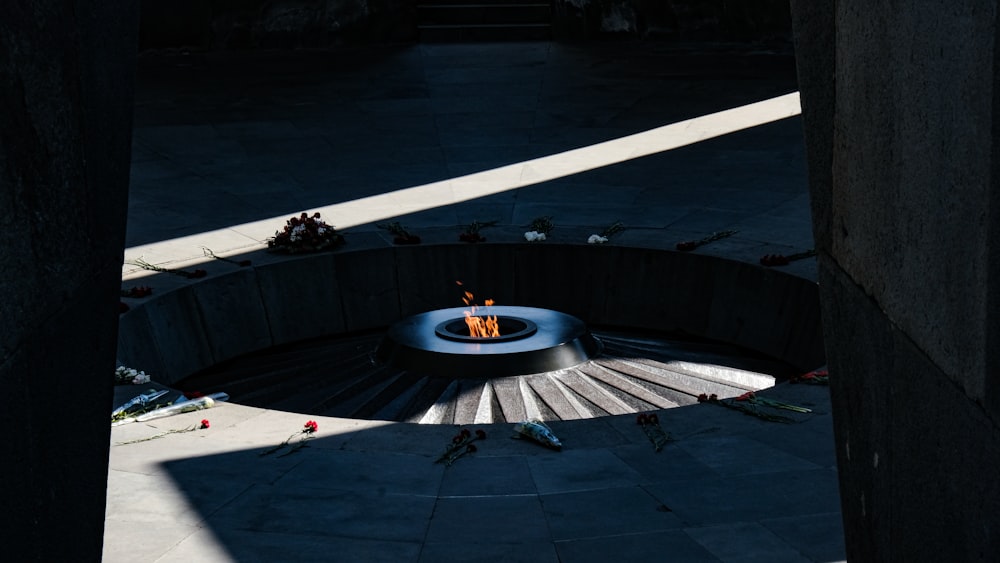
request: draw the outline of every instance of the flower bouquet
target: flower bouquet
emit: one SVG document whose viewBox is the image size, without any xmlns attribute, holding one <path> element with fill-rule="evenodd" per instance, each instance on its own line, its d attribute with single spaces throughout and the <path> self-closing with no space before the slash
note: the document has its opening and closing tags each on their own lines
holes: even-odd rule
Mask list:
<svg viewBox="0 0 1000 563">
<path fill-rule="evenodd" d="M 475 453 L 478 449 L 472 442 L 486 439 L 486 432 L 478 428 L 474 433 L 464 428 L 453 437 L 451 443 L 446 446 L 445 451 L 440 457 L 435 460 L 435 463 L 443 463 L 447 466 L 451 465 L 458 459 L 468 454 Z"/>
<path fill-rule="evenodd" d="M 699 247 L 721 239 L 729 237 L 737 233 L 739 231 L 731 230 L 726 230 L 713 233 L 711 235 L 695 241 L 684 241 L 676 244 L 676 249 L 683 252 L 692 251 Z"/>
<path fill-rule="evenodd" d="M 176 429 L 165 431 L 149 437 L 116 443 L 117 446 L 149 441 L 161 438 L 171 434 L 184 433 L 192 432 L 197 430 L 208 429 L 210 428 L 210 420 L 204 419 L 198 424 L 181 429 Z"/>
<path fill-rule="evenodd" d="M 527 242 L 538 242 L 546 240 L 546 239 L 554 227 L 551 217 L 547 216 L 535 218 L 529 226 L 529 230 L 523 234 Z"/>
<path fill-rule="evenodd" d="M 554 434 L 550 428 L 541 421 L 537 419 L 532 419 L 515 424 L 514 429 L 516 438 L 528 438 L 536 442 L 556 450 L 561 450 L 562 446 L 561 442 Z"/>
<path fill-rule="evenodd" d="M 121 297 L 136 298 L 143 298 L 153 294 L 153 289 L 148 286 L 134 286 L 127 289 L 123 289 L 119 292 Z"/>
<path fill-rule="evenodd" d="M 288 219 L 282 231 L 278 231 L 267 243 L 270 250 L 289 254 L 315 252 L 337 248 L 345 242 L 344 237 L 334 227 L 327 224 L 321 219 L 321 213 L 317 212 L 310 216 L 306 213 Z"/>
<path fill-rule="evenodd" d="M 393 240 L 393 244 L 398 245 L 413 245 L 421 243 L 421 238 L 408 232 L 398 221 L 385 224 L 375 224 L 378 228 L 389 231 L 394 236 Z"/>
<path fill-rule="evenodd" d="M 771 409 L 784 410 L 801 413 L 812 413 L 811 409 L 770 399 L 759 397 L 752 391 L 731 399 L 719 399 L 716 394 L 708 395 L 704 394 L 698 395 L 698 402 L 714 404 L 742 412 L 748 415 L 757 417 L 767 421 L 788 423 L 795 422 L 792 418 L 761 409 L 763 407 Z"/>
<path fill-rule="evenodd" d="M 814 256 L 816 255 L 816 251 L 811 249 L 806 251 L 789 255 L 773 254 L 764 255 L 760 259 L 760 264 L 767 267 L 783 266 L 787 265 L 791 262 Z"/>
<path fill-rule="evenodd" d="M 829 385 L 829 374 L 827 369 L 817 369 L 817 370 L 789 378 L 789 383 L 802 383 L 814 385 Z"/>
<path fill-rule="evenodd" d="M 229 397 L 227 393 L 215 393 L 213 394 L 193 399 L 182 398 L 170 405 L 153 410 L 135 417 L 135 422 L 144 422 L 183 413 L 196 411 L 214 407 L 219 402 L 228 401 Z"/>
<path fill-rule="evenodd" d="M 150 376 L 143 371 L 124 366 L 120 366 L 115 370 L 114 379 L 115 385 L 126 385 L 130 384 L 135 385 L 142 385 L 150 382 Z"/>
<path fill-rule="evenodd" d="M 204 278 L 208 273 L 202 269 L 196 269 L 191 271 L 180 269 L 167 268 L 155 265 L 141 258 L 133 260 L 125 261 L 126 264 L 137 266 L 145 270 L 171 274 L 190 279 Z"/>
<path fill-rule="evenodd" d="M 590 244 L 602 244 L 607 242 L 613 236 L 625 230 L 625 228 L 621 222 L 616 220 L 613 224 L 604 229 L 598 234 L 591 234 L 587 241 Z"/>
<path fill-rule="evenodd" d="M 496 225 L 498 221 L 479 222 L 474 220 L 473 222 L 465 226 L 464 231 L 459 236 L 459 241 L 471 243 L 485 242 L 486 238 L 480 235 L 480 230 L 484 228 Z"/>
<path fill-rule="evenodd" d="M 669 433 L 665 432 L 659 424 L 657 415 L 653 413 L 646 414 L 642 413 L 637 416 L 637 424 L 640 425 L 650 441 L 653 445 L 656 452 L 660 452 L 664 445 L 671 440 Z"/>
<path fill-rule="evenodd" d="M 318 424 L 312 420 L 308 420 L 301 430 L 293 434 L 283 442 L 277 445 L 260 452 L 258 455 L 262 457 L 272 454 L 289 446 L 289 450 L 275 457 L 283 457 L 295 453 L 301 449 L 308 446 L 307 441 L 313 438 L 318 429 Z M 292 439 L 299 437 L 298 441 L 292 444 Z"/>
<path fill-rule="evenodd" d="M 203 246 L 203 254 L 208 257 L 224 262 L 229 263 L 241 267 L 247 267 L 252 265 L 252 261 L 248 260 L 239 260 L 239 261 L 224 257 L 216 255 L 212 250 L 208 248 Z"/>
</svg>

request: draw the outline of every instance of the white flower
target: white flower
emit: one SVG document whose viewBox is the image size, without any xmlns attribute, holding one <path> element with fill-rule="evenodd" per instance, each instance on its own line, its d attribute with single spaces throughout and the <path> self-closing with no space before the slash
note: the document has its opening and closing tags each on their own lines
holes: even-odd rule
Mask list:
<svg viewBox="0 0 1000 563">
<path fill-rule="evenodd" d="M 546 240 L 546 236 L 544 233 L 540 233 L 536 231 L 529 231 L 524 233 L 525 238 L 528 242 L 541 241 Z"/>
<path fill-rule="evenodd" d="M 607 242 L 609 238 L 601 236 L 597 234 L 592 234 L 588 239 L 588 244 L 601 244 Z"/>
<path fill-rule="evenodd" d="M 132 383 L 138 385 L 144 384 L 150 382 L 150 376 L 143 371 L 139 371 L 132 379 Z"/>
</svg>

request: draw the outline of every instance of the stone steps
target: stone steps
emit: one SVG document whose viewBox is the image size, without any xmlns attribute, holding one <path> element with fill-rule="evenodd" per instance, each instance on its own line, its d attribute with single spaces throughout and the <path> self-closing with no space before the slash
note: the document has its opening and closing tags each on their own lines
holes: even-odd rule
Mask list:
<svg viewBox="0 0 1000 563">
<path fill-rule="evenodd" d="M 381 339 L 380 334 L 304 343 L 298 355 L 294 346 L 285 346 L 239 358 L 179 382 L 178 388 L 206 393 L 226 391 L 233 402 L 312 415 L 400 421 L 427 424 L 478 424 L 515 422 L 529 418 L 565 420 L 633 413 L 694 404 L 699 393 L 730 397 L 774 385 L 774 376 L 745 368 L 749 365 L 769 366 L 778 374 L 788 368 L 767 359 L 749 357 L 732 347 L 719 344 L 594 331 L 604 348 L 602 355 L 577 366 L 553 372 L 487 379 L 457 379 L 431 374 L 404 371 L 374 364 L 370 355 Z"/>
<path fill-rule="evenodd" d="M 421 42 L 539 41 L 551 39 L 551 3 L 534 0 L 420 0 L 417 4 L 417 26 Z"/>
</svg>

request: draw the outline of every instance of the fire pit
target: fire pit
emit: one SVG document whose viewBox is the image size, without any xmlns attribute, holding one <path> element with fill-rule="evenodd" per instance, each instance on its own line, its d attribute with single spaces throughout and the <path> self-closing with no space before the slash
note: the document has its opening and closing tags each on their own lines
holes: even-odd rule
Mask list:
<svg viewBox="0 0 1000 563">
<path fill-rule="evenodd" d="M 488 378 L 539 373 L 568 368 L 583 363 L 600 352 L 600 345 L 591 335 L 582 321 L 570 315 L 546 309 L 512 306 L 487 307 L 485 315 L 461 308 L 442 309 L 412 316 L 392 325 L 376 351 L 377 359 L 387 365 L 411 371 L 463 378 Z M 477 336 L 477 326 L 489 326 L 490 336 Z"/>
</svg>

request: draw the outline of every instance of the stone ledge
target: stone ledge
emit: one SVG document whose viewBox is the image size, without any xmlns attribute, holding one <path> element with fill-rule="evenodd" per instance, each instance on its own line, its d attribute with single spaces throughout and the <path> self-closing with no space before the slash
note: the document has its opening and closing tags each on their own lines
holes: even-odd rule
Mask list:
<svg viewBox="0 0 1000 563">
<path fill-rule="evenodd" d="M 459 280 L 481 300 L 491 298 L 502 304 L 548 308 L 574 315 L 592 325 L 680 332 L 745 347 L 786 362 L 804 371 L 825 363 L 816 283 L 760 266 L 701 254 L 612 245 L 499 243 L 454 244 L 353 248 L 317 254 L 275 257 L 159 293 L 143 301 L 132 301 L 132 310 L 122 316 L 118 352 L 119 363 L 147 371 L 163 383 L 172 383 L 222 361 L 276 344 L 385 327 L 406 316 L 435 309 L 461 306 Z"/>
</svg>

